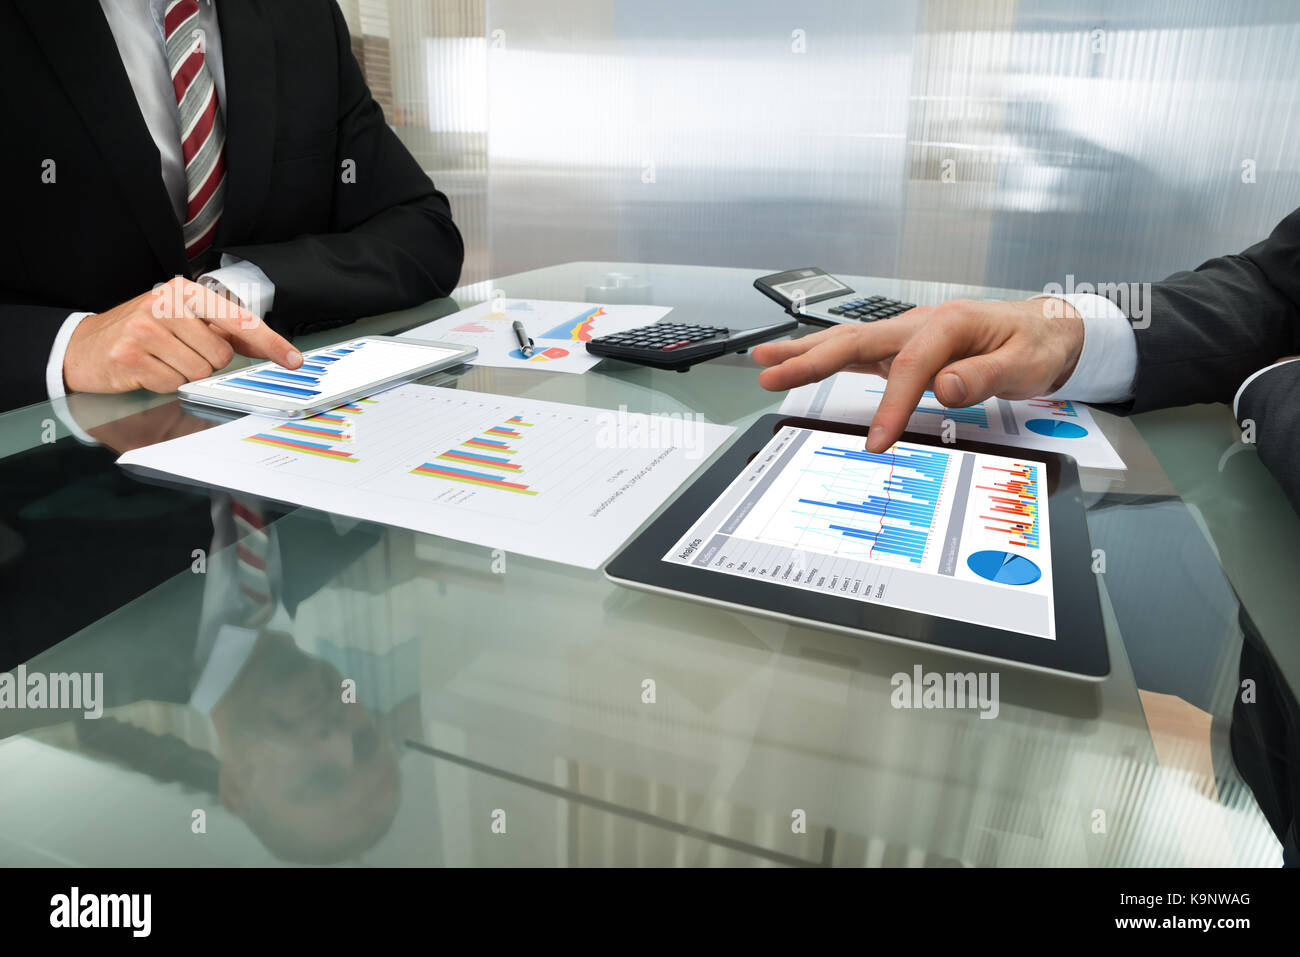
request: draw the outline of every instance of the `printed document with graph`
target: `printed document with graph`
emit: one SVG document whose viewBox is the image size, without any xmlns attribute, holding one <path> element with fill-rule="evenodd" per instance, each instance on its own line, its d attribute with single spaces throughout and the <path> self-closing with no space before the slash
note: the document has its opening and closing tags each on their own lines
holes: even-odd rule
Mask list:
<svg viewBox="0 0 1300 957">
<path fill-rule="evenodd" d="M 1045 465 L 1029 456 L 1013 458 L 900 442 L 882 454 L 866 452 L 861 438 L 833 432 L 787 427 L 782 428 L 662 560 L 666 561 L 847 599 L 884 605 L 1054 640 L 1056 635 Z"/>
<path fill-rule="evenodd" d="M 529 368 L 548 372 L 585 373 L 603 358 L 586 352 L 586 343 L 594 338 L 626 331 L 655 323 L 671 312 L 671 307 L 646 305 L 600 304 L 544 300 L 492 299 L 430 322 L 404 333 L 403 338 L 448 342 L 477 347 L 478 354 L 471 364 L 509 368 Z M 533 353 L 528 357 L 522 353 L 513 332 L 514 321 L 519 321 L 533 342 Z"/>
<path fill-rule="evenodd" d="M 303 419 L 288 421 L 254 415 L 123 455 L 118 463 L 263 498 L 410 529 L 587 568 L 595 568 L 620 545 L 731 435 L 732 427 L 703 423 L 690 415 L 641 415 L 507 396 L 409 384 Z"/>
<path fill-rule="evenodd" d="M 945 420 L 953 423 L 955 438 L 1068 454 L 1082 467 L 1123 471 L 1125 465 L 1093 418 L 1087 405 L 1067 400 L 1032 399 L 1012 401 L 995 397 L 966 408 L 946 408 L 927 390 L 908 423 L 906 430 L 941 435 Z M 826 379 L 791 391 L 781 405 L 781 413 L 858 424 L 869 423 L 885 390 L 886 379 L 864 373 L 842 372 Z"/>
</svg>

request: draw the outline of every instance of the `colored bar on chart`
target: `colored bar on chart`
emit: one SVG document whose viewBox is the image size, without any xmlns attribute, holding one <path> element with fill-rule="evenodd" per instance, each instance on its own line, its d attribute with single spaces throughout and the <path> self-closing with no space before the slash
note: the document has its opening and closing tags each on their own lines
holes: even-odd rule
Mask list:
<svg viewBox="0 0 1300 957">
<path fill-rule="evenodd" d="M 527 427 L 533 427 L 534 423 L 524 422 L 521 416 L 517 415 L 506 420 L 511 425 Z"/>
<path fill-rule="evenodd" d="M 273 394 L 307 398 L 321 394 L 319 390 L 311 390 L 277 383 L 269 381 L 261 381 L 253 379 L 238 378 L 225 380 L 224 385 L 245 390 Z"/>
<path fill-rule="evenodd" d="M 520 465 L 515 464 L 504 458 L 484 455 L 476 453 L 469 453 L 453 450 L 449 450 L 438 455 L 439 460 L 445 460 L 482 467 L 517 473 L 523 470 Z"/>
<path fill-rule="evenodd" d="M 536 491 L 529 489 L 527 485 L 509 482 L 489 474 L 463 469 L 440 466 L 433 463 L 426 463 L 412 470 L 412 474 L 444 479 L 460 484 L 466 484 L 492 488 L 529 495 L 537 495 Z"/>
<path fill-rule="evenodd" d="M 355 462 L 360 461 L 345 451 L 335 449 L 323 444 L 285 438 L 264 434 L 257 434 L 246 437 L 245 441 L 253 442 L 295 452 L 320 456 L 340 461 Z"/>
<path fill-rule="evenodd" d="M 497 452 L 504 454 L 516 454 L 517 450 L 510 448 L 504 441 L 485 439 L 476 437 L 463 442 L 461 446 Z"/>
<path fill-rule="evenodd" d="M 496 426 L 485 430 L 486 434 L 503 436 L 513 438 L 521 438 L 523 434 L 518 431 L 501 426 Z"/>
<path fill-rule="evenodd" d="M 320 381 L 318 377 L 273 369 L 263 369 L 251 374 L 257 376 L 300 385 L 319 385 Z"/>
<path fill-rule="evenodd" d="M 291 422 L 276 427 L 275 431 L 281 431 L 333 441 L 345 441 L 346 437 L 342 429 L 310 425 L 305 423 Z"/>
<path fill-rule="evenodd" d="M 1050 410 L 1050 414 L 1063 417 L 1077 417 L 1077 412 L 1071 401 L 1063 400 L 1030 399 L 1027 404 L 1031 406 Z"/>
<path fill-rule="evenodd" d="M 355 414 L 359 414 L 365 411 L 360 406 L 354 403 L 351 403 L 339 406 L 333 411 L 343 411 Z"/>
</svg>

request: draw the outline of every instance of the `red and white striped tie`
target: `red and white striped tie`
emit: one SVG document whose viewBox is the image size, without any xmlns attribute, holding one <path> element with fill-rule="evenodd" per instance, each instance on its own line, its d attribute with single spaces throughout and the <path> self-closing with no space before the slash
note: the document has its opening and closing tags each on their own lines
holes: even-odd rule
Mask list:
<svg viewBox="0 0 1300 957">
<path fill-rule="evenodd" d="M 164 34 L 173 87 L 179 108 L 182 146 L 188 191 L 183 234 L 186 256 L 192 262 L 210 248 L 222 210 L 225 184 L 224 125 L 219 111 L 215 85 L 206 63 L 203 31 L 199 26 L 199 5 L 197 0 L 174 0 L 165 8 Z"/>
<path fill-rule="evenodd" d="M 272 617 L 274 609 L 274 590 L 267 567 L 270 550 L 270 541 L 263 512 L 255 501 L 233 496 L 231 508 L 235 532 L 238 583 L 241 595 L 241 606 L 237 616 L 240 623 L 247 627 L 259 627 Z"/>
</svg>

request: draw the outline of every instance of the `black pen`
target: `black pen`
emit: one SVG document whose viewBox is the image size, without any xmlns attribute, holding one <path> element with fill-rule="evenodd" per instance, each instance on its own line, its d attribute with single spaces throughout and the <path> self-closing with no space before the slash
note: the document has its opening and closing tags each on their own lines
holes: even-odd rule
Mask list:
<svg viewBox="0 0 1300 957">
<path fill-rule="evenodd" d="M 513 330 L 519 345 L 519 350 L 525 358 L 531 358 L 534 351 L 534 344 L 532 339 L 528 337 L 522 322 L 515 320 L 513 323 Z"/>
</svg>

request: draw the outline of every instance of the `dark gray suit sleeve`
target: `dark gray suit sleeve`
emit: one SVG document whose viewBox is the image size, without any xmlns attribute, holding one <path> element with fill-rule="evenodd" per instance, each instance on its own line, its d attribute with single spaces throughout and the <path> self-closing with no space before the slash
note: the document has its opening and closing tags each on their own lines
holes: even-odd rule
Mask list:
<svg viewBox="0 0 1300 957">
<path fill-rule="evenodd" d="M 1267 239 L 1241 253 L 1210 260 L 1194 270 L 1176 273 L 1151 286 L 1149 301 L 1143 301 L 1145 315 L 1113 293 L 1103 293 L 1134 319 L 1139 364 L 1133 401 L 1111 408 L 1125 414 L 1200 402 L 1231 402 L 1242 382 L 1254 372 L 1300 350 L 1300 209 L 1284 219 Z"/>
<path fill-rule="evenodd" d="M 1300 513 L 1300 360 L 1264 372 L 1245 389 L 1238 403 L 1237 415 L 1240 422 L 1253 421 L 1257 448 L 1261 460 L 1280 483 L 1296 511 Z"/>
</svg>

